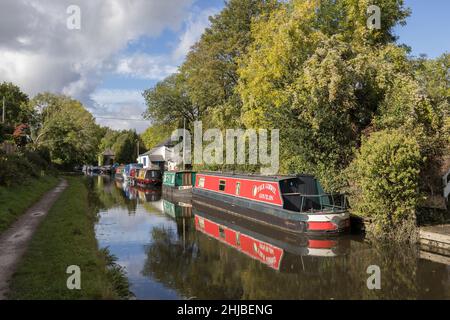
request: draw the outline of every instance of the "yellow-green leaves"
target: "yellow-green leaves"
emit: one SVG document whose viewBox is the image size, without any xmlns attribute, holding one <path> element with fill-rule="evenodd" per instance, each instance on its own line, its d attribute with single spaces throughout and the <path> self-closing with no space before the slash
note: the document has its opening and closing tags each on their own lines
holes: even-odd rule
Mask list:
<svg viewBox="0 0 450 320">
<path fill-rule="evenodd" d="M 418 142 L 411 136 L 400 130 L 382 130 L 371 135 L 369 139 L 365 140 L 348 170 L 352 184 L 350 202 L 352 210 L 355 214 L 373 219 L 375 236 L 382 237 L 394 236 L 402 227 L 415 222 L 415 211 L 420 199 L 418 190 L 420 169 L 423 162 Z"/>
</svg>

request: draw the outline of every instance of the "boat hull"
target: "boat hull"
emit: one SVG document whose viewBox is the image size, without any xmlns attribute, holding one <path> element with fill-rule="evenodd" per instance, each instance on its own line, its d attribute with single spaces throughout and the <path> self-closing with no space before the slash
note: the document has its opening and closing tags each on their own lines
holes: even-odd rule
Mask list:
<svg viewBox="0 0 450 320">
<path fill-rule="evenodd" d="M 291 233 L 300 234 L 328 235 L 345 233 L 349 230 L 350 224 L 350 217 L 348 211 L 328 212 L 321 212 L 309 214 L 305 213 L 295 213 L 276 206 L 231 196 L 226 194 L 221 194 L 207 190 L 195 188 L 193 190 L 193 201 L 196 207 L 205 209 L 210 208 L 217 209 L 229 214 L 245 218 L 260 224 L 272 226 Z M 333 230 L 329 229 L 311 228 L 311 225 L 323 225 L 331 223 L 336 226 Z"/>
<path fill-rule="evenodd" d="M 173 198 L 182 199 L 191 201 L 192 199 L 192 187 L 187 188 L 179 187 L 174 187 L 163 185 L 162 188 L 162 192 L 165 196 Z"/>
</svg>

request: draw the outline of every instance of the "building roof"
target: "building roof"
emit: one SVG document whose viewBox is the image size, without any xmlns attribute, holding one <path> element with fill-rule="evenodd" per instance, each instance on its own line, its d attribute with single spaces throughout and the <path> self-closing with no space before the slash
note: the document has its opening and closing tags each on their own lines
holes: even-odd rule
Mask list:
<svg viewBox="0 0 450 320">
<path fill-rule="evenodd" d="M 144 156 L 151 155 L 151 154 L 154 150 L 153 149 L 151 150 L 139 155 L 139 157 Z"/>
<path fill-rule="evenodd" d="M 149 158 L 151 162 L 165 162 L 165 160 L 163 156 L 161 155 L 149 155 Z"/>
<path fill-rule="evenodd" d="M 173 147 L 173 144 L 170 139 L 169 139 L 164 142 L 160 144 L 148 151 L 144 153 L 139 155 L 139 157 L 144 156 L 151 156 L 156 150 L 157 149 L 164 147 L 169 148 Z M 163 159 L 162 161 L 164 161 Z"/>
</svg>

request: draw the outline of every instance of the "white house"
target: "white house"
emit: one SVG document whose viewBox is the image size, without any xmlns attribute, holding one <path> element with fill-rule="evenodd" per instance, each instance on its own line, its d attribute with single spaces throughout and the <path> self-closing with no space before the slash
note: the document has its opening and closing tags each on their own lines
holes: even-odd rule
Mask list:
<svg viewBox="0 0 450 320">
<path fill-rule="evenodd" d="M 168 140 L 147 152 L 138 156 L 138 163 L 143 165 L 145 169 L 157 166 L 162 170 L 172 170 L 173 165 L 174 153 L 173 146 L 170 140 Z"/>
</svg>

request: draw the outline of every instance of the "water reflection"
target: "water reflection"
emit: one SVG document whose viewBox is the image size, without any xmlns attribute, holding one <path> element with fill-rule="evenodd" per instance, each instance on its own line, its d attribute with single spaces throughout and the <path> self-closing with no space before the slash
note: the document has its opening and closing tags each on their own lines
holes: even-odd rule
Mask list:
<svg viewBox="0 0 450 320">
<path fill-rule="evenodd" d="M 397 247 L 382 243 L 369 243 L 358 237 L 335 238 L 329 239 L 296 236 L 248 222 L 233 216 L 174 199 L 162 199 L 159 190 L 138 189 L 104 178 L 95 178 L 90 181 L 93 190 L 91 200 L 99 209 L 99 221 L 96 228 L 97 237 L 101 247 L 108 246 L 127 270 L 132 290 L 138 299 L 177 299 L 188 298 L 211 299 L 381 299 L 450 298 L 450 270 L 448 266 L 420 259 L 417 247 Z M 365 284 L 369 275 L 365 272 L 370 265 L 379 265 L 382 273 L 381 290 L 369 290 Z"/>
</svg>

